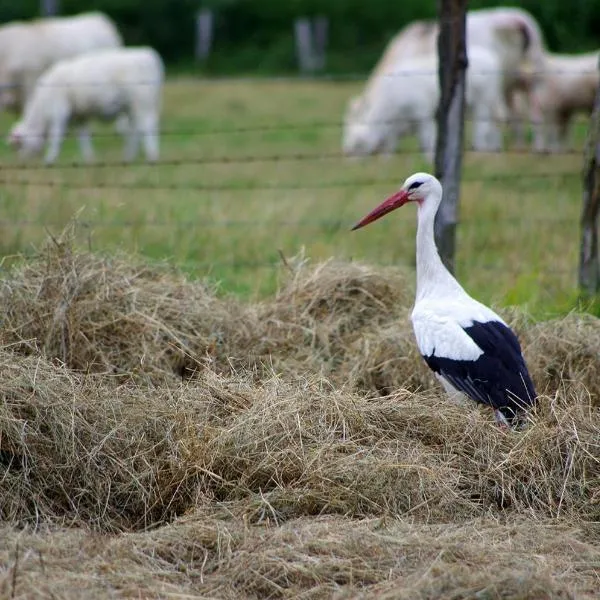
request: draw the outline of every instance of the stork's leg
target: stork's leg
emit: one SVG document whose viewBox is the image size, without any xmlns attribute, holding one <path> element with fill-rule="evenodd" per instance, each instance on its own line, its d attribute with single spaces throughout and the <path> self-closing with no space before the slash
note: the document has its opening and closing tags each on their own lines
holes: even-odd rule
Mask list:
<svg viewBox="0 0 600 600">
<path fill-rule="evenodd" d="M 510 425 L 507 419 L 506 418 L 499 409 L 493 409 L 496 422 L 500 428 L 506 430 L 506 429 L 510 429 Z"/>
</svg>

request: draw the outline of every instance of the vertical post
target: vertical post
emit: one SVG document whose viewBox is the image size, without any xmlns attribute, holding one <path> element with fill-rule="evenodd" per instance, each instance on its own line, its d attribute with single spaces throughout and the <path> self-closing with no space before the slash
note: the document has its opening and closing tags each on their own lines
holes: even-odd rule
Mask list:
<svg viewBox="0 0 600 600">
<path fill-rule="evenodd" d="M 319 16 L 314 19 L 314 48 L 316 65 L 316 69 L 321 70 L 325 68 L 326 58 L 326 53 L 328 38 L 328 19 L 324 16 Z"/>
<path fill-rule="evenodd" d="M 206 60 L 210 53 L 213 39 L 214 23 L 214 13 L 209 9 L 201 9 L 196 15 L 196 34 L 195 57 L 198 61 Z"/>
<path fill-rule="evenodd" d="M 465 75 L 468 64 L 466 46 L 466 12 L 467 0 L 439 0 L 439 29 L 438 44 L 440 93 L 440 101 L 436 117 L 437 123 L 437 134 L 435 158 L 435 174 L 444 187 L 444 196 L 435 221 L 435 237 L 442 261 L 450 271 L 454 272 L 455 239 L 457 219 L 464 132 L 465 86 Z"/>
<path fill-rule="evenodd" d="M 294 26 L 296 45 L 297 57 L 301 72 L 309 72 L 313 71 L 315 67 L 314 63 L 313 42 L 312 30 L 309 18 L 299 18 L 295 20 Z"/>
<path fill-rule="evenodd" d="M 59 0 L 40 0 L 40 12 L 43 17 L 49 17 L 57 15 L 59 11 Z"/>
<path fill-rule="evenodd" d="M 591 116 L 586 146 L 584 153 L 583 184 L 583 205 L 581 219 L 581 231 L 579 277 L 579 285 L 581 293 L 585 296 L 592 296 L 600 292 L 600 267 L 598 253 L 598 219 L 600 204 L 600 90 L 597 90 L 593 111 Z M 600 70 L 600 60 L 598 66 Z"/>
<path fill-rule="evenodd" d="M 302 72 L 313 72 L 324 68 L 325 64 L 327 40 L 328 38 L 328 19 L 323 16 L 319 16 L 311 20 L 305 17 L 296 19 L 294 25 L 297 59 Z"/>
</svg>

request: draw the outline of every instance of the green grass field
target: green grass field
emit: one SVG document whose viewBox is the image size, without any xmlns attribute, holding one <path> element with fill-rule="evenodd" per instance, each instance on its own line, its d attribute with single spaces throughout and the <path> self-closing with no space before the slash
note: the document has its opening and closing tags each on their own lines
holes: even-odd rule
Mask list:
<svg viewBox="0 0 600 600">
<path fill-rule="evenodd" d="M 5 146 L 1 149 L 0 195 L 3 254 L 10 256 L 39 247 L 50 232 L 57 235 L 73 216 L 78 214 L 80 242 L 101 252 L 121 249 L 177 264 L 196 277 L 208 277 L 221 283 L 221 290 L 253 297 L 273 291 L 280 251 L 287 257 L 302 253 L 313 262 L 329 257 L 360 259 L 375 264 L 413 264 L 416 211 L 411 206 L 360 232 L 350 233 L 351 225 L 416 170 L 430 170 L 412 139 L 403 141 L 398 156 L 357 161 L 340 158 L 341 120 L 347 99 L 360 89 L 360 83 L 326 83 L 254 80 L 213 82 L 181 78 L 170 80 L 166 86 L 161 159 L 167 164 L 115 166 L 71 166 L 80 157 L 74 139 L 67 140 L 56 168 L 23 168 Z M 565 312 L 574 305 L 578 254 L 582 159 L 579 153 L 560 156 L 508 153 L 496 155 L 466 155 L 458 236 L 457 275 L 471 293 L 491 304 L 520 304 L 536 316 Z M 121 160 L 121 141 L 110 128 L 96 127 L 95 145 L 99 162 Z M 580 124 L 575 147 L 583 146 L 585 123 Z M 297 154 L 315 155 L 300 161 L 283 157 Z M 6 132 L 12 119 L 4 115 L 0 126 Z"/>
</svg>

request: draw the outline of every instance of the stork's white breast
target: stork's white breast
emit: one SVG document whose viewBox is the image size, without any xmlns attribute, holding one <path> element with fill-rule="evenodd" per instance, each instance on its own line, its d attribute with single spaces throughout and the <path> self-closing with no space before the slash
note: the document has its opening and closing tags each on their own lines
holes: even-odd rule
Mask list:
<svg viewBox="0 0 600 600">
<path fill-rule="evenodd" d="M 491 321 L 503 322 L 496 314 L 484 305 L 467 296 L 453 300 L 444 298 L 438 299 L 423 299 L 415 305 L 411 317 L 418 347 L 423 356 L 435 356 L 458 360 L 467 360 L 476 361 L 484 352 L 464 330 L 469 327 L 475 322 L 485 323 Z"/>
</svg>

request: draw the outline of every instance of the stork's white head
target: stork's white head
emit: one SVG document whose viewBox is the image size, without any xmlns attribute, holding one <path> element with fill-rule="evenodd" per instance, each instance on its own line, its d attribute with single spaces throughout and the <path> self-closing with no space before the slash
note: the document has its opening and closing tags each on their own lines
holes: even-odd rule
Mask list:
<svg viewBox="0 0 600 600">
<path fill-rule="evenodd" d="M 442 187 L 439 181 L 432 175 L 420 172 L 414 174 L 407 178 L 400 190 L 392 195 L 374 209 L 355 225 L 352 229 L 354 230 L 362 227 L 378 219 L 409 202 L 417 202 L 422 209 L 427 209 L 427 211 L 437 212 L 442 196 Z"/>
</svg>

